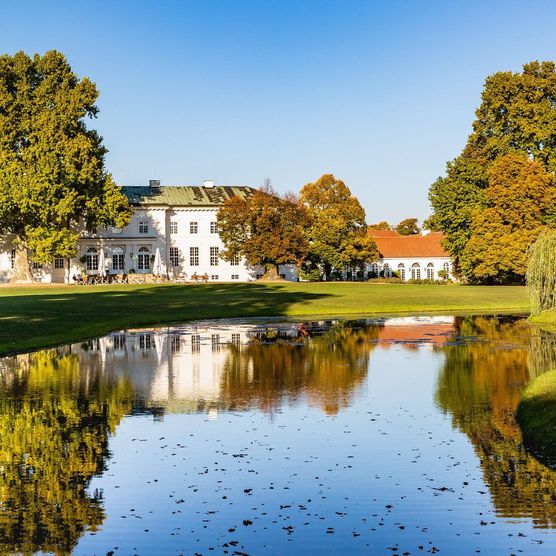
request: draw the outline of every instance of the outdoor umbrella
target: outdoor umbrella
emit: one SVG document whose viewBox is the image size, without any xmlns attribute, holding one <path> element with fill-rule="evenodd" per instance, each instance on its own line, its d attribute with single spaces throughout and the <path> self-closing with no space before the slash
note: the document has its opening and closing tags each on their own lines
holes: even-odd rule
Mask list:
<svg viewBox="0 0 556 556">
<path fill-rule="evenodd" d="M 104 249 L 102 248 L 101 247 L 98 262 L 98 269 L 99 275 L 103 277 L 106 276 L 105 259 Z"/>
<path fill-rule="evenodd" d="M 155 257 L 153 265 L 153 274 L 158 276 L 162 274 L 162 264 L 160 252 L 159 248 L 156 249 Z"/>
</svg>

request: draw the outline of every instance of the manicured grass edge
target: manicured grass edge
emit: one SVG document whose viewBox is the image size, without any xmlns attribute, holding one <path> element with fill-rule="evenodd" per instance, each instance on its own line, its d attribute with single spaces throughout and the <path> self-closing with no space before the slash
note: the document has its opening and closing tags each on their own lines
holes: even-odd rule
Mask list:
<svg viewBox="0 0 556 556">
<path fill-rule="evenodd" d="M 121 326 L 107 325 L 100 323 L 92 325 L 91 334 L 86 335 L 67 333 L 63 338 L 53 342 L 37 342 L 32 345 L 25 344 L 20 347 L 15 346 L 9 350 L 0 350 L 0 358 L 38 351 L 91 340 L 117 332 L 125 330 L 172 327 L 195 322 L 244 322 L 265 321 L 297 322 L 303 320 L 339 320 L 380 319 L 406 317 L 421 317 L 448 316 L 459 317 L 474 316 L 521 315 L 526 318 L 527 314 L 523 309 L 480 309 L 458 310 L 447 308 L 443 309 L 423 311 L 407 310 L 380 312 L 373 312 L 357 313 L 347 312 L 334 314 L 324 313 L 302 313 L 291 315 L 244 315 L 219 317 L 215 316 L 200 316 L 175 320 L 165 320 L 142 318 L 128 322 Z"/>
<path fill-rule="evenodd" d="M 390 316 L 431 315 L 528 314 L 528 305 L 515 288 L 503 292 L 495 287 L 497 294 L 493 300 L 488 287 L 478 288 L 473 295 L 453 296 L 457 286 L 450 287 L 403 285 L 379 286 L 355 284 L 324 284 L 306 286 L 296 284 L 273 287 L 242 286 L 238 292 L 238 284 L 183 286 L 110 287 L 92 286 L 86 290 L 75 287 L 29 288 L 0 288 L 0 307 L 5 304 L 0 324 L 0 356 L 20 353 L 78 342 L 129 328 L 164 327 L 196 321 L 239 319 L 270 319 L 277 318 L 291 320 L 382 318 Z M 58 300 L 69 303 L 67 311 L 49 313 Z M 99 293 L 101 310 L 90 295 Z M 153 295 L 159 287 L 161 294 L 153 306 Z M 51 322 L 40 323 L 43 315 L 49 315 Z M 114 297 L 113 301 L 102 300 L 104 293 Z M 436 291 L 450 294 L 436 296 Z M 74 294 L 86 294 L 83 299 Z M 467 287 L 462 293 L 470 293 Z"/>
<path fill-rule="evenodd" d="M 556 467 L 556 370 L 552 370 L 541 375 L 528 384 L 522 395 L 516 414 L 516 418 L 522 432 L 524 444 L 541 462 L 552 467 Z"/>
<path fill-rule="evenodd" d="M 529 321 L 534 324 L 545 325 L 551 325 L 556 326 L 556 309 L 551 309 L 541 312 L 540 314 L 529 317 Z"/>
</svg>

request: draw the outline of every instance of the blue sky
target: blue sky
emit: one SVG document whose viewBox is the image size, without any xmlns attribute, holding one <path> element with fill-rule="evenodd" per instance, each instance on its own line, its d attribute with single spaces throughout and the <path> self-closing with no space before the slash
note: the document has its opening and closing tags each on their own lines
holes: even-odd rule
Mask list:
<svg viewBox="0 0 556 556">
<path fill-rule="evenodd" d="M 303 184 L 329 172 L 344 180 L 365 207 L 369 223 L 385 219 L 394 223 L 406 217 L 425 218 L 429 212 L 427 188 L 444 171 L 445 162 L 458 154 L 467 139 L 486 75 L 502 70 L 518 71 L 527 61 L 556 59 L 556 3 L 533 1 L 441 1 L 283 0 L 112 1 L 68 2 L 52 0 L 4 3 L 0 25 L 2 52 L 22 50 L 31 53 L 57 49 L 65 53 L 76 72 L 95 81 L 100 91 L 98 119 L 92 124 L 100 131 L 109 150 L 106 165 L 120 185 L 141 185 L 159 177 L 163 184 L 196 184 L 209 177 L 219 184 L 260 185 L 268 176 L 279 191 L 298 191 Z"/>
</svg>

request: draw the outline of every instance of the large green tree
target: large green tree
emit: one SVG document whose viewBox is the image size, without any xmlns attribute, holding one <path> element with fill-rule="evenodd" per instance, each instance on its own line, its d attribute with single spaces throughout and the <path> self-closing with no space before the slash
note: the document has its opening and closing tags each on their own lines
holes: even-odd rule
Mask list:
<svg viewBox="0 0 556 556">
<path fill-rule="evenodd" d="M 263 265 L 270 276 L 277 277 L 279 264 L 293 264 L 300 265 L 307 253 L 308 246 L 304 231 L 307 225 L 307 213 L 293 195 L 279 196 L 268 183 L 259 190 L 254 190 L 252 195 L 232 197 L 222 204 L 217 214 L 219 233 L 225 247 L 222 256 L 226 261 L 244 256 L 249 265 Z"/>
<path fill-rule="evenodd" d="M 309 259 L 323 270 L 324 279 L 328 279 L 333 268 L 340 270 L 350 267 L 359 268 L 378 258 L 378 252 L 373 239 L 369 236 L 365 219 L 365 212 L 358 200 L 351 192 L 344 182 L 336 178 L 331 174 L 325 174 L 315 182 L 306 184 L 301 190 L 300 199 L 308 211 L 311 225 L 307 230 L 309 245 Z"/>
<path fill-rule="evenodd" d="M 368 229 L 371 230 L 385 230 L 389 231 L 393 229 L 392 228 L 388 222 L 384 221 L 381 221 L 375 224 L 369 225 L 368 224 Z"/>
<path fill-rule="evenodd" d="M 47 263 L 57 256 L 67 258 L 75 256 L 78 238 L 83 228 L 92 229 L 105 225 L 123 226 L 127 223 L 130 213 L 127 200 L 104 167 L 105 148 L 97 132 L 87 127 L 86 120 L 97 116 L 98 109 L 95 104 L 98 94 L 95 84 L 87 78 L 78 78 L 63 55 L 55 51 L 31 57 L 22 52 L 0 56 L 0 231 L 16 248 L 14 279 L 28 281 L 30 277 L 28 254 L 38 263 Z"/>
<path fill-rule="evenodd" d="M 455 259 L 456 269 L 468 280 L 482 280 L 472 270 L 477 261 L 468 244 L 476 228 L 471 224 L 477 211 L 492 206 L 491 195 L 486 193 L 489 183 L 489 169 L 496 159 L 513 152 L 518 152 L 542 165 L 546 171 L 553 173 L 556 169 L 556 67 L 554 62 L 532 62 L 523 66 L 523 72 L 499 72 L 488 77 L 483 90 L 481 106 L 477 110 L 472 132 L 461 154 L 447 165 L 446 176 L 440 178 L 430 187 L 429 196 L 433 210 L 433 220 L 437 228 L 443 231 L 446 237 L 446 247 Z M 503 268 L 495 279 L 504 280 Z M 501 204 L 499 210 L 505 210 Z"/>
<path fill-rule="evenodd" d="M 398 233 L 403 236 L 412 235 L 420 234 L 420 230 L 417 224 L 418 221 L 417 218 L 408 218 L 401 221 L 395 228 Z"/>
</svg>

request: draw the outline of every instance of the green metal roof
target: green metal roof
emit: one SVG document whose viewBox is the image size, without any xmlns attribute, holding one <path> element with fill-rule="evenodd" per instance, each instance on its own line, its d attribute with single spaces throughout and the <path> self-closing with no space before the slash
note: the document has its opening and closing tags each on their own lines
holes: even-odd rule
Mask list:
<svg viewBox="0 0 556 556">
<path fill-rule="evenodd" d="M 131 205 L 154 206 L 180 206 L 185 207 L 189 206 L 210 207 L 219 206 L 231 197 L 236 196 L 247 197 L 253 194 L 256 189 L 246 186 L 216 186 L 212 187 L 194 186 L 163 186 L 156 188 L 136 186 L 130 186 L 126 187 L 122 187 L 122 191 L 127 197 Z"/>
</svg>

